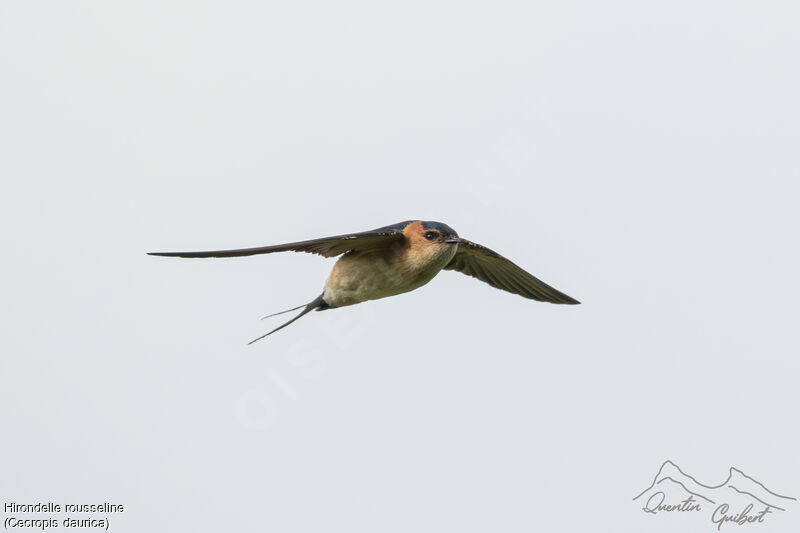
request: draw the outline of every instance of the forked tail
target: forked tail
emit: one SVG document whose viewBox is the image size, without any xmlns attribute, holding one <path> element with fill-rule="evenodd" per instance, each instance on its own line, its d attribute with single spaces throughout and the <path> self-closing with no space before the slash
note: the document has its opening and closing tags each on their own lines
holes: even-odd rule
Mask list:
<svg viewBox="0 0 800 533">
<path fill-rule="evenodd" d="M 305 307 L 302 311 L 292 319 L 267 333 L 249 342 L 248 345 L 252 344 L 257 341 L 289 325 L 303 316 L 313 310 L 323 310 L 329 308 L 328 304 L 323 300 L 322 294 L 311 302 L 302 307 L 302 305 L 295 308 L 265 316 L 262 319 L 296 310 Z"/>
</svg>

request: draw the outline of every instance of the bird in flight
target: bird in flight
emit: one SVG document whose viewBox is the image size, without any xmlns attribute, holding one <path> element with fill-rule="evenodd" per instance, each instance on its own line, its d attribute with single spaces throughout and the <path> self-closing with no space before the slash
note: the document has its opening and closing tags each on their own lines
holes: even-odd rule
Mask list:
<svg viewBox="0 0 800 533">
<path fill-rule="evenodd" d="M 446 224 L 430 221 L 410 220 L 368 231 L 263 247 L 213 251 L 189 252 L 152 252 L 148 255 L 187 258 L 236 257 L 287 251 L 314 253 L 326 257 L 341 256 L 334 265 L 320 295 L 309 303 L 265 317 L 269 317 L 303 308 L 294 318 L 249 343 L 255 342 L 287 326 L 314 309 L 318 311 L 347 306 L 409 292 L 426 284 L 442 270 L 455 270 L 478 279 L 496 288 L 530 299 L 559 304 L 579 304 L 580 302 L 546 284 L 501 255 L 481 245 L 462 238 Z"/>
</svg>

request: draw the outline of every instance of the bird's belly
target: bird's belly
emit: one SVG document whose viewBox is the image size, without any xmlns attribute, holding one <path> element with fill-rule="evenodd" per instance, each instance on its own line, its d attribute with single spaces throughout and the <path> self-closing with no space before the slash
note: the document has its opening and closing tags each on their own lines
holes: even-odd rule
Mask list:
<svg viewBox="0 0 800 533">
<path fill-rule="evenodd" d="M 323 299 L 332 307 L 339 307 L 351 305 L 370 300 L 374 300 L 407 292 L 425 285 L 439 272 L 444 265 L 434 264 L 422 269 L 410 271 L 398 268 L 396 264 L 385 259 L 373 256 L 345 255 L 335 264 L 327 281 L 323 293 Z"/>
</svg>

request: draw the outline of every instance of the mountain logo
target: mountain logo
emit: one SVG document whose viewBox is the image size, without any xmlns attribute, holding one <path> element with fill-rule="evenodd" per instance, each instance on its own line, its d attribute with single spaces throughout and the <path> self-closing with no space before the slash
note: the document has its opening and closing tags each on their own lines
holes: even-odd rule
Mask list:
<svg viewBox="0 0 800 533">
<path fill-rule="evenodd" d="M 705 485 L 685 472 L 674 462 L 667 460 L 662 464 L 650 485 L 633 498 L 641 507 L 641 511 L 652 516 L 665 513 L 683 513 L 707 516 L 719 531 L 723 525 L 742 525 L 763 523 L 777 513 L 787 512 L 796 502 L 796 498 L 779 494 L 769 489 L 762 483 L 735 468 L 731 467 L 726 480 L 717 485 Z"/>
</svg>

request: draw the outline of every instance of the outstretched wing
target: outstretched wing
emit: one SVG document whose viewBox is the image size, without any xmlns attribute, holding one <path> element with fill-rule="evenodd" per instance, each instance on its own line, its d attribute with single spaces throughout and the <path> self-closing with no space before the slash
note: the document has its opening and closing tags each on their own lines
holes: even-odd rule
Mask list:
<svg viewBox="0 0 800 533">
<path fill-rule="evenodd" d="M 564 294 L 543 282 L 499 254 L 483 246 L 461 238 L 455 256 L 444 268 L 448 270 L 455 270 L 478 279 L 496 288 L 531 299 L 560 304 L 579 304 L 580 302 Z"/>
<path fill-rule="evenodd" d="M 369 231 L 335 236 L 277 245 L 251 248 L 211 251 L 189 252 L 152 252 L 147 255 L 192 258 L 223 257 L 236 257 L 287 251 L 314 253 L 326 257 L 333 257 L 351 251 L 366 251 L 378 249 L 389 246 L 393 243 L 403 241 L 403 229 L 412 221 L 406 221 Z"/>
</svg>

